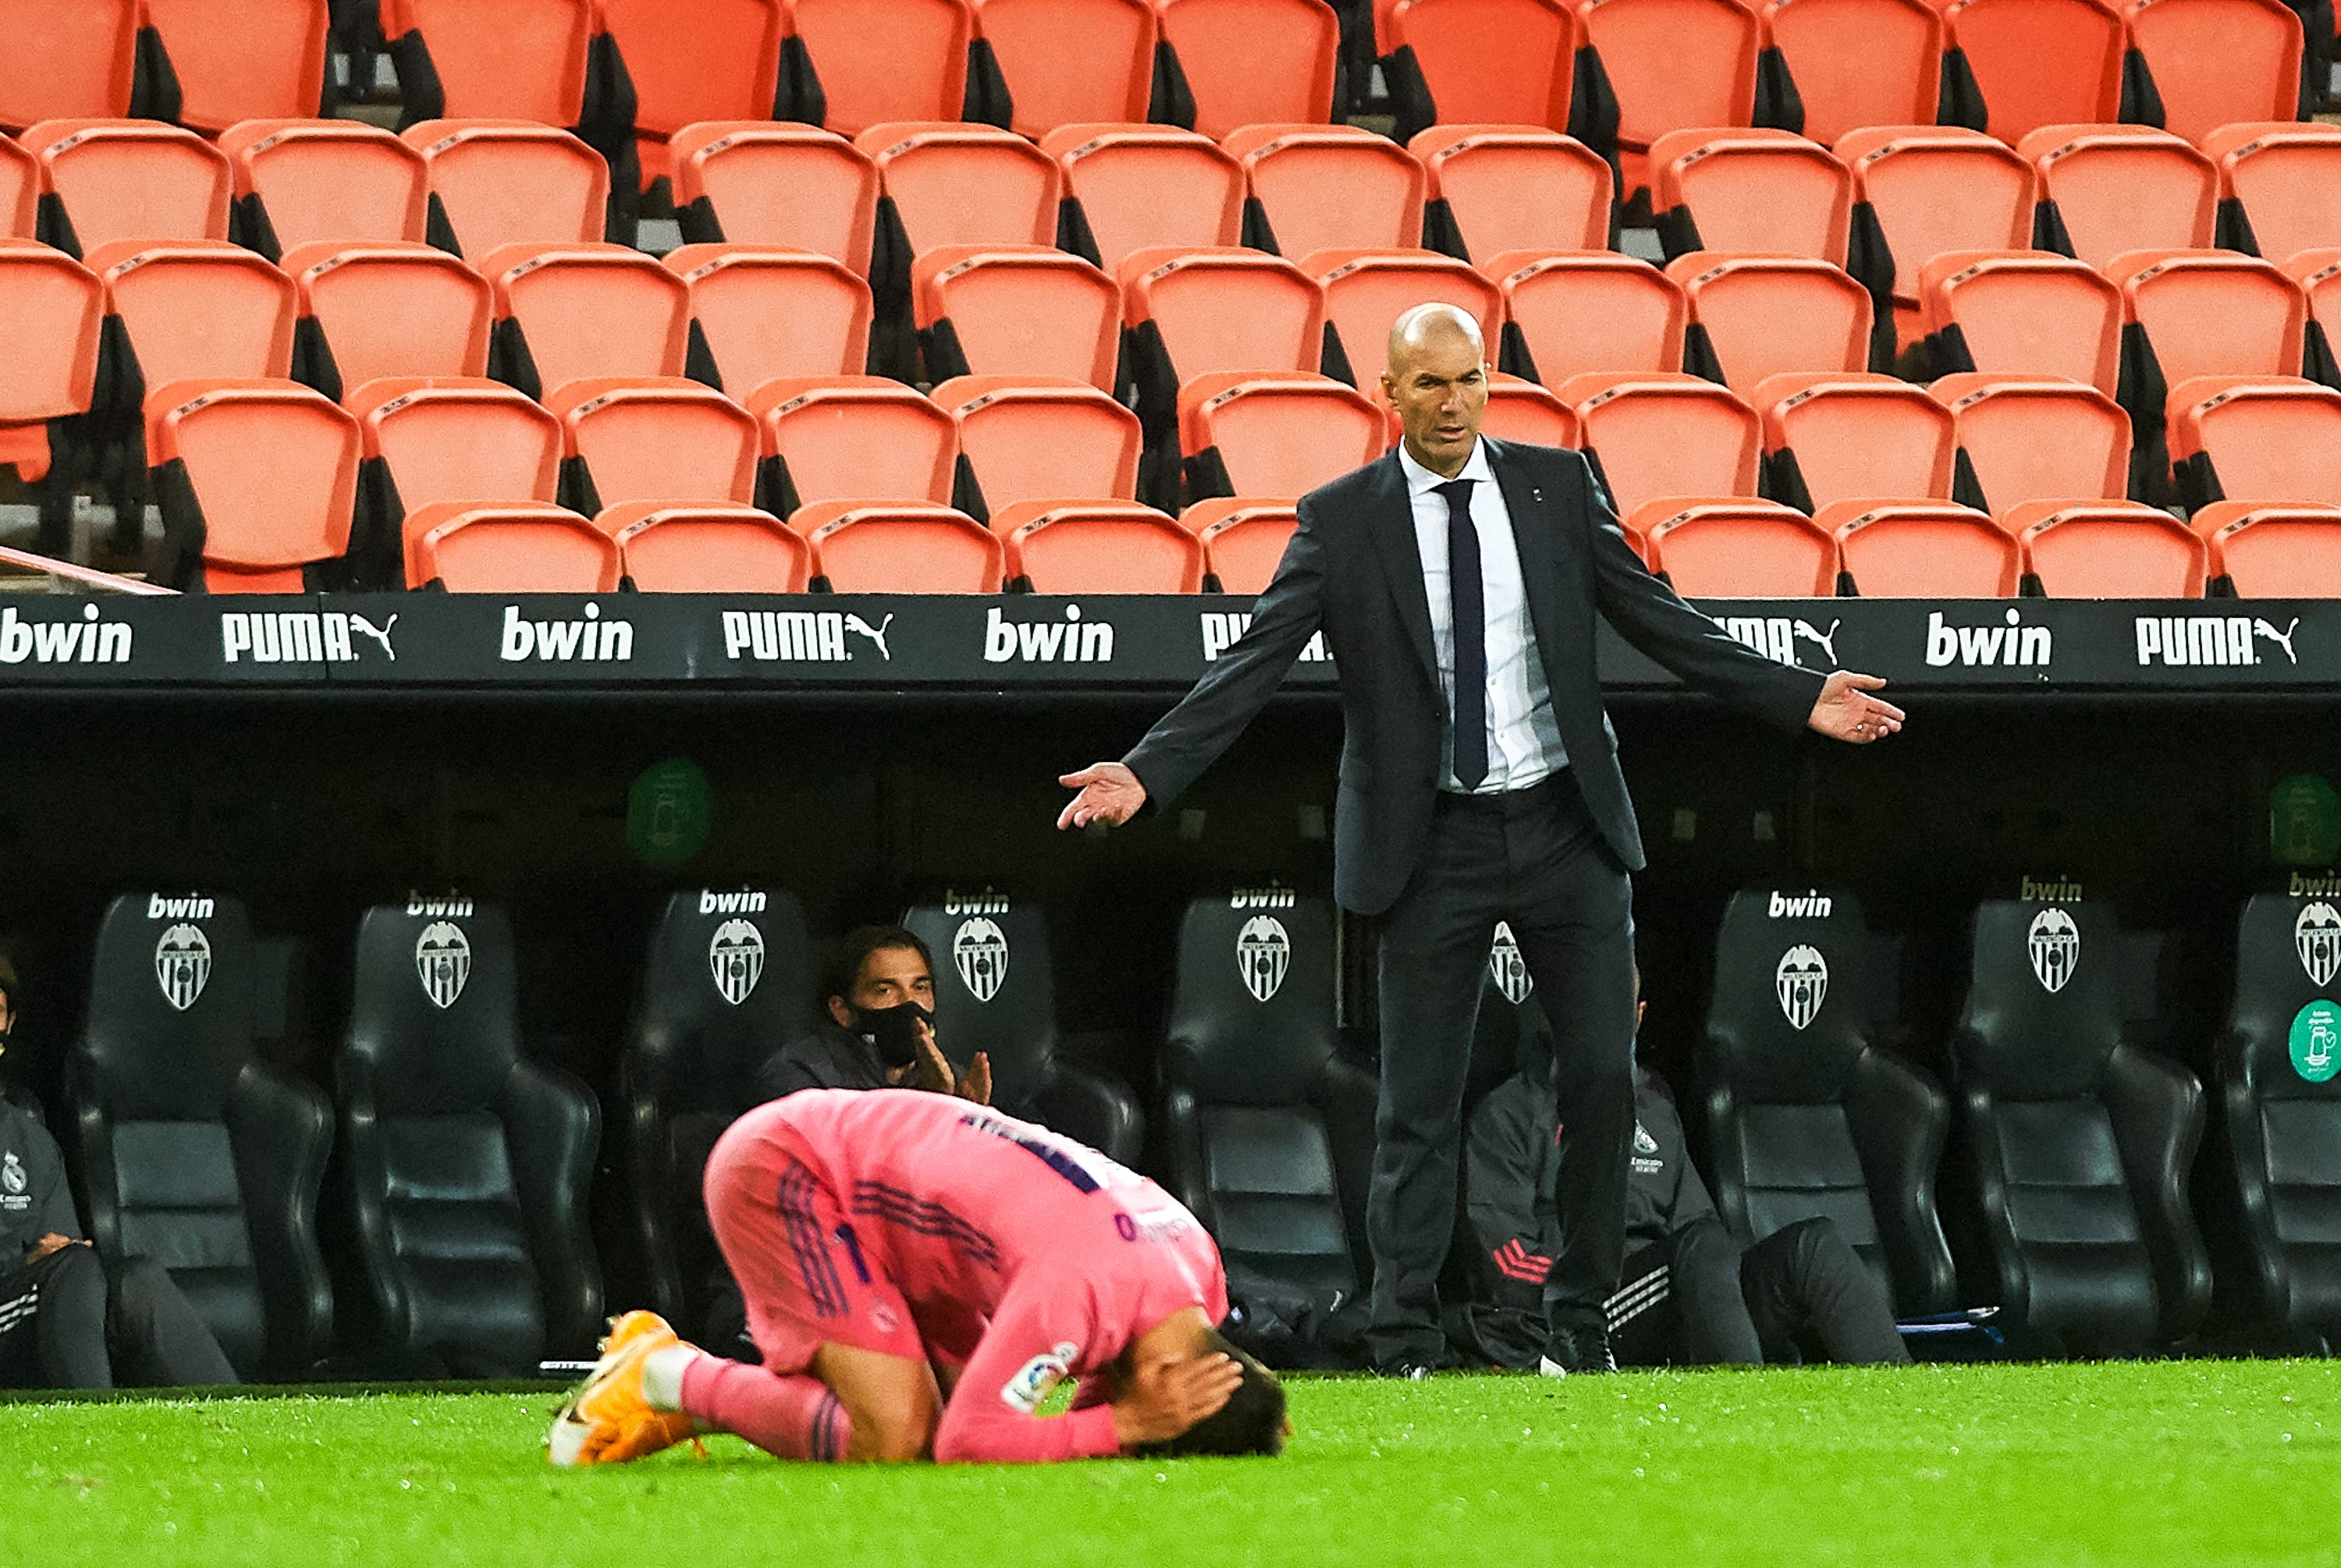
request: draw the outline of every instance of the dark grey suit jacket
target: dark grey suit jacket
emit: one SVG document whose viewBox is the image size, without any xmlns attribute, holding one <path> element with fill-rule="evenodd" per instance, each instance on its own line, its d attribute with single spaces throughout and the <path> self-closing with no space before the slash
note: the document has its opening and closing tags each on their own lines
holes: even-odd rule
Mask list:
<svg viewBox="0 0 2341 1568">
<path fill-rule="evenodd" d="M 1346 726 L 1336 818 L 1335 894 L 1342 907 L 1368 916 L 1386 911 L 1404 888 L 1422 851 L 1440 775 L 1447 709 L 1437 671 L 1425 582 L 1403 473 L 1395 452 L 1302 497 L 1297 530 L 1247 631 L 1125 758 L 1157 809 L 1173 800 L 1227 748 L 1269 700 L 1312 634 L 1321 629 L 1339 673 Z M 1636 558 L 1580 453 L 1483 438 L 1515 531 L 1532 628 L 1546 671 L 1555 719 L 1579 787 L 1609 848 L 1629 871 L 1645 864 L 1639 831 L 1600 696 L 1595 654 L 1596 614 L 1688 684 L 1749 710 L 1792 733 L 1804 728 L 1824 678 L 1754 654 L 1681 600 Z"/>
</svg>

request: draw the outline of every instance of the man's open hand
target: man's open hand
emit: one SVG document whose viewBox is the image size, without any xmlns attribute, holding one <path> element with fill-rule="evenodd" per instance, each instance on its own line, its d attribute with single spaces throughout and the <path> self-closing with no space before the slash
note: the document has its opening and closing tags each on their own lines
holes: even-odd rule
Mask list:
<svg viewBox="0 0 2341 1568">
<path fill-rule="evenodd" d="M 1080 791 L 1061 814 L 1057 825 L 1061 829 L 1084 827 L 1095 822 L 1117 827 L 1130 820 L 1147 801 L 1147 790 L 1129 768 L 1118 762 L 1101 762 L 1060 778 L 1061 784 Z"/>
<path fill-rule="evenodd" d="M 1213 1353 L 1200 1356 L 1158 1360 L 1135 1366 L 1128 1386 L 1112 1405 L 1117 1443 L 1126 1451 L 1175 1438 L 1224 1407 L 1241 1383 L 1243 1374 L 1240 1365 L 1225 1354 Z"/>
<path fill-rule="evenodd" d="M 72 1245 L 88 1245 L 52 1231 L 41 1236 L 27 1248 L 27 1262 L 36 1262 Z"/>
<path fill-rule="evenodd" d="M 1868 744 L 1901 729 L 1905 717 L 1901 709 L 1868 694 L 1887 685 L 1883 678 L 1844 670 L 1829 674 L 1808 719 L 1810 728 L 1822 734 L 1857 745 Z"/>
</svg>

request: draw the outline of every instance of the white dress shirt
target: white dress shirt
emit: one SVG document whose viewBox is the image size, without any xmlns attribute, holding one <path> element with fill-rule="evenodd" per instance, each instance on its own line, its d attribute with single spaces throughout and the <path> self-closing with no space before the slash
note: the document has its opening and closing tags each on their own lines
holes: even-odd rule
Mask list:
<svg viewBox="0 0 2341 1568">
<path fill-rule="evenodd" d="M 1490 794 L 1529 787 L 1567 765 L 1566 752 L 1554 718 L 1549 685 L 1529 615 L 1519 551 L 1509 512 L 1483 442 L 1479 441 L 1457 478 L 1475 481 L 1469 494 L 1470 518 L 1479 541 L 1487 673 L 1488 775 L 1473 793 Z M 1449 508 L 1436 488 L 1448 481 L 1415 461 L 1401 442 L 1398 457 L 1405 477 L 1429 603 L 1434 649 L 1449 715 L 1449 730 L 1443 748 L 1440 789 L 1462 792 L 1453 769 L 1454 649 L 1449 541 Z"/>
</svg>

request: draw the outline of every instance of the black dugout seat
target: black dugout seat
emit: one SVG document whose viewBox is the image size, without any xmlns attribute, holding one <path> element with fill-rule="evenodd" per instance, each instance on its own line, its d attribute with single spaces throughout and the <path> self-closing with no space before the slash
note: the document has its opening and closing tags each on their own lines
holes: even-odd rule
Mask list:
<svg viewBox="0 0 2341 1568">
<path fill-rule="evenodd" d="M 620 1072 L 631 1224 L 646 1261 L 653 1305 L 672 1321 L 694 1327 L 706 1318 L 710 1285 L 722 1263 L 706 1219 L 702 1184 L 708 1154 L 729 1124 L 762 1097 L 754 1081 L 760 1063 L 809 1027 L 813 1003 L 809 940 L 801 905 L 786 891 L 748 889 L 681 891 L 670 897 L 653 931 Z"/>
<path fill-rule="evenodd" d="M 1988 901 L 1974 916 L 1970 989 L 1951 1044 L 1958 1109 L 2006 1325 L 2017 1350 L 2132 1355 L 2168 1344 L 2193 1331 L 2209 1302 L 2210 1270 L 2187 1199 L 2188 1176 L 2204 1126 L 2201 1088 L 2187 1071 L 2122 1039 L 2117 922 L 2108 906 L 2080 902 Z"/>
<path fill-rule="evenodd" d="M 356 938 L 350 1025 L 336 1066 L 344 1170 L 354 1226 L 357 1285 L 343 1300 L 394 1365 L 437 1375 L 533 1375 L 541 1358 L 584 1355 L 602 1330 L 603 1284 L 586 1226 L 586 1190 L 599 1139 L 599 1110 L 590 1092 L 563 1074 L 521 1058 L 512 934 L 502 909 L 452 898 L 374 907 L 362 918 Z"/>
<path fill-rule="evenodd" d="M 948 891 L 941 903 L 914 906 L 903 915 L 903 925 L 928 944 L 933 958 L 937 1040 L 960 1068 L 980 1051 L 988 1055 L 992 1074 L 992 1103 L 1005 1111 L 1061 1131 L 1124 1164 L 1135 1162 L 1143 1141 L 1143 1117 L 1130 1089 L 1109 1077 L 1085 1070 L 1060 1057 L 1051 952 L 1044 912 L 988 888 L 977 896 Z"/>
<path fill-rule="evenodd" d="M 1915 1316 L 1948 1311 L 1955 1305 L 1956 1272 L 1937 1209 L 1937 1173 L 1949 1121 L 1949 1103 L 1935 1082 L 1872 1045 L 1861 1018 L 1867 923 L 1857 898 L 1837 890 L 1745 890 L 1731 898 L 1718 931 L 1714 989 L 1696 1065 L 1718 1205 L 1734 1235 L 1747 1245 L 1806 1218 L 1826 1217 L 1889 1286 L 1898 1313 Z"/>
<path fill-rule="evenodd" d="M 74 1129 L 67 1145 L 88 1203 L 93 1239 L 111 1275 L 139 1255 L 161 1264 L 205 1322 L 240 1375 L 302 1379 L 324 1353 L 332 1326 L 332 1295 L 316 1231 L 316 1207 L 332 1135 L 332 1112 L 322 1093 L 274 1073 L 256 1057 L 253 940 L 244 907 L 220 896 L 141 893 L 116 898 L 104 916 L 96 940 L 85 1026 L 65 1065 L 65 1099 Z"/>
<path fill-rule="evenodd" d="M 1163 1059 L 1165 1129 L 1172 1189 L 1214 1236 L 1233 1278 L 1246 1273 L 1330 1307 L 1334 1297 L 1357 1300 L 1370 1280 L 1362 1208 L 1370 1172 L 1375 1084 L 1371 1076 L 1336 1054 L 1334 917 L 1330 902 L 1273 888 L 1193 899 L 1181 918 Z"/>
</svg>

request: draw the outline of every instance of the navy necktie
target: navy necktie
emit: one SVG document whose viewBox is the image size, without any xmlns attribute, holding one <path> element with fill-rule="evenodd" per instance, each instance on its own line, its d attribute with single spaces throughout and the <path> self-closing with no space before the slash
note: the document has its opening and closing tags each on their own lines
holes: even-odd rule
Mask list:
<svg viewBox="0 0 2341 1568">
<path fill-rule="evenodd" d="M 1489 772 L 1487 726 L 1487 662 L 1483 581 L 1479 541 L 1470 515 L 1469 498 L 1475 480 L 1453 480 L 1434 488 L 1447 502 L 1454 694 L 1452 709 L 1454 776 L 1464 790 L 1477 790 Z"/>
</svg>

